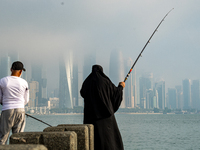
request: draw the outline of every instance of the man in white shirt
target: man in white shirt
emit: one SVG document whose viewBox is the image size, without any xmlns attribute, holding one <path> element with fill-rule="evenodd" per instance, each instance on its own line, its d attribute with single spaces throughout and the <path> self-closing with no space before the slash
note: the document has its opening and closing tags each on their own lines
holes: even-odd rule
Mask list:
<svg viewBox="0 0 200 150">
<path fill-rule="evenodd" d="M 23 132 L 25 127 L 25 113 L 24 106 L 28 103 L 29 99 L 29 95 L 28 84 L 24 79 L 20 78 L 22 71 L 25 71 L 23 64 L 19 61 L 17 61 L 12 64 L 11 71 L 11 76 L 9 76 L 5 77 L 0 80 L 0 103 L 2 106 L 2 110 L 0 122 L 0 145 L 3 145 L 7 143 L 7 140 L 9 136 L 10 131 L 12 128 L 12 133 L 14 133 Z"/>
</svg>

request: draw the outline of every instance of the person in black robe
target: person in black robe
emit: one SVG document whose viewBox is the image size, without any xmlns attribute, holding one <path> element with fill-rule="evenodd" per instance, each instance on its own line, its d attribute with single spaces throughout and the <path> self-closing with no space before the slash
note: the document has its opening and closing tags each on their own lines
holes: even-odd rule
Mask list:
<svg viewBox="0 0 200 150">
<path fill-rule="evenodd" d="M 117 88 L 111 81 L 103 72 L 103 68 L 99 65 L 94 65 L 92 68 L 92 72 L 85 80 L 80 91 L 81 95 L 84 99 L 84 124 L 93 124 L 94 126 L 94 146 L 95 150 L 124 150 L 123 144 L 121 136 L 114 114 L 118 109 L 120 106 L 122 100 L 123 94 L 123 88 L 125 87 L 125 83 L 124 82 L 120 82 Z"/>
</svg>

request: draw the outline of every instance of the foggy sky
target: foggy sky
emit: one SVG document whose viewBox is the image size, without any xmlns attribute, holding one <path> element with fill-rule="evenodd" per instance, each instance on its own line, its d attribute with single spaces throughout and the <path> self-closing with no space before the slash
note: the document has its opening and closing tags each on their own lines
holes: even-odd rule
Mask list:
<svg viewBox="0 0 200 150">
<path fill-rule="evenodd" d="M 60 1 L 56 0 L 0 0 L 0 50 L 2 55 L 8 51 L 18 51 L 21 59 L 27 66 L 32 62 L 37 62 L 41 60 L 47 68 L 48 86 L 58 86 L 58 63 L 59 55 L 71 50 L 75 53 L 77 62 L 81 61 L 83 56 L 95 51 L 97 56 L 97 63 L 103 66 L 108 76 L 110 52 L 114 49 L 118 49 L 122 51 L 124 58 L 136 59 L 141 50 L 156 27 L 169 10 L 174 9 L 166 18 L 159 28 L 152 39 L 150 44 L 146 48 L 142 56 L 136 65 L 138 76 L 144 72 L 153 72 L 155 80 L 165 80 L 167 88 L 182 84 L 182 80 L 186 78 L 195 79 L 200 79 L 199 61 L 200 51 L 200 10 L 199 8 L 200 4 L 199 0 L 114 0 L 97 1 L 91 0 L 64 0 Z"/>
</svg>

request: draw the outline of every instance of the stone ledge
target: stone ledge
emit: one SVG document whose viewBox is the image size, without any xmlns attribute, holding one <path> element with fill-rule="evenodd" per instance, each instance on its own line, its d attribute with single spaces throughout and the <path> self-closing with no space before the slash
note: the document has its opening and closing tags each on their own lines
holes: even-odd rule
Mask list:
<svg viewBox="0 0 200 150">
<path fill-rule="evenodd" d="M 72 126 L 68 125 L 70 126 L 62 126 L 48 127 L 43 130 L 43 132 L 61 132 L 72 131 L 76 132 L 77 136 L 77 149 L 80 150 L 89 150 L 89 135 L 88 126 L 84 125 L 79 126 L 71 125 Z"/>
<path fill-rule="evenodd" d="M 0 150 L 49 150 L 43 145 L 36 144 L 38 145 L 34 144 L 13 144 L 11 145 L 0 145 Z"/>
<path fill-rule="evenodd" d="M 89 131 L 89 150 L 94 150 L 94 126 L 91 124 L 61 124 L 56 127 L 58 127 L 63 126 L 61 127 L 65 126 L 63 127 L 76 126 L 87 126 Z"/>
<path fill-rule="evenodd" d="M 48 149 L 49 150 L 77 150 L 77 137 L 76 133 L 72 131 L 67 131 L 69 132 L 27 132 L 17 133 L 13 134 L 10 138 L 10 144 L 41 144 L 45 145 Z"/>
</svg>

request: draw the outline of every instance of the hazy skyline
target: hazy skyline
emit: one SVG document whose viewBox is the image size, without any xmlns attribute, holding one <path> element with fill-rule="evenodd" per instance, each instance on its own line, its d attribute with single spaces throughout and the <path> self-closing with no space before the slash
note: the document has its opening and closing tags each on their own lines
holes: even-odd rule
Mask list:
<svg viewBox="0 0 200 150">
<path fill-rule="evenodd" d="M 174 9 L 166 18 L 154 36 L 136 65 L 137 76 L 144 72 L 153 72 L 155 80 L 165 79 L 167 88 L 176 86 L 174 85 L 181 85 L 183 79 L 188 78 L 193 79 L 200 79 L 200 72 L 197 68 L 199 63 L 200 49 L 199 41 L 200 37 L 200 21 L 199 17 L 200 11 L 199 7 L 200 1 L 196 0 L 140 0 L 142 1 L 131 0 L 119 1 L 121 0 L 94 1 L 90 0 L 82 1 L 65 0 L 59 1 L 47 0 L 19 0 L 15 1 L 9 0 L 0 0 L 0 52 L 3 54 L 8 51 L 18 51 L 21 59 L 28 67 L 28 63 L 42 61 L 47 68 L 48 87 L 54 85 L 58 87 L 58 75 L 59 71 L 58 63 L 59 55 L 67 51 L 72 50 L 76 56 L 76 60 L 79 64 L 83 59 L 83 55 L 87 55 L 96 50 L 96 62 L 103 66 L 106 74 L 108 75 L 110 53 L 113 49 L 117 49 L 121 50 L 125 58 L 130 57 L 134 62 L 141 50 L 156 27 L 169 10 Z"/>
</svg>

